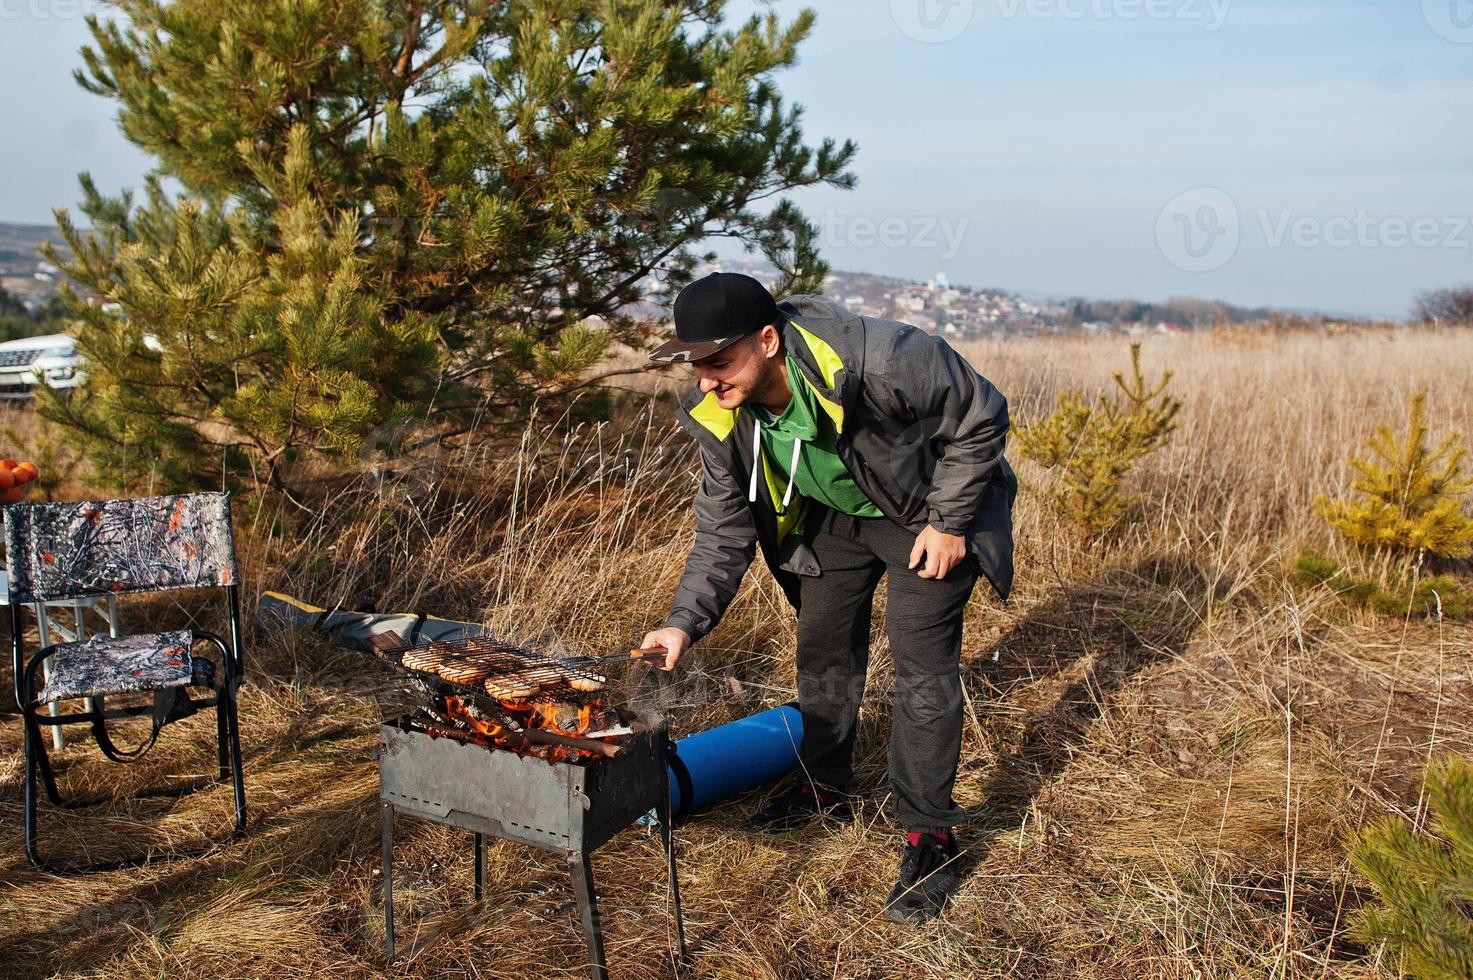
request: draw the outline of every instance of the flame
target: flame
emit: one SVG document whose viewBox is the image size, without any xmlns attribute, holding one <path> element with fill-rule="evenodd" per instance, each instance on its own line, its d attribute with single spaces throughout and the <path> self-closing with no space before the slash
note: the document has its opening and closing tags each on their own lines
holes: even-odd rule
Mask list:
<svg viewBox="0 0 1473 980">
<path fill-rule="evenodd" d="M 570 726 L 559 722 L 559 707 L 556 703 L 542 702 L 532 706 L 538 727 L 548 731 L 566 735 L 580 736 L 591 730 L 593 717 L 593 705 L 581 705 L 578 709 L 576 720 Z"/>
<path fill-rule="evenodd" d="M 458 697 L 448 694 L 445 699 L 448 714 L 466 724 L 473 730 L 492 739 L 496 739 L 505 733 L 505 729 L 500 725 L 477 717 L 466 709 L 464 702 Z"/>
<path fill-rule="evenodd" d="M 467 728 L 486 739 L 487 743 L 522 753 L 534 754 L 553 763 L 592 757 L 579 749 L 557 746 L 539 746 L 531 748 L 504 727 L 472 710 L 466 700 L 448 694 L 445 698 L 446 714 Z M 575 719 L 559 723 L 559 706 L 556 702 L 504 700 L 499 702 L 502 709 L 527 728 L 534 728 L 562 735 L 581 736 L 592 730 L 597 705 L 587 704 L 578 707 Z M 571 706 L 563 705 L 564 712 Z"/>
</svg>

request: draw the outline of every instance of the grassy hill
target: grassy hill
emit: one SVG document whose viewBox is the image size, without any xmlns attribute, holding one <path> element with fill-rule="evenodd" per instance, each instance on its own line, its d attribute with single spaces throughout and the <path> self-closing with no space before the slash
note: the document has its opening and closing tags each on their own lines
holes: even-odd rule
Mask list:
<svg viewBox="0 0 1473 980">
<path fill-rule="evenodd" d="M 1146 371 L 1170 368 L 1185 406 L 1173 444 L 1144 465 L 1138 519 L 1114 540 L 1085 544 L 1048 509 L 1038 470 L 1020 464 L 1018 593 L 1006 609 L 980 588 L 969 609 L 963 673 L 969 699 L 957 800 L 967 811 L 968 881 L 943 918 L 921 929 L 895 926 L 878 912 L 895 870 L 899 838 L 887 815 L 884 752 L 893 675 L 880 617 L 858 752 L 862 808 L 852 827 L 783 837 L 756 837 L 740 827 L 755 798 L 697 815 L 679 831 L 692 977 L 1386 977 L 1392 966 L 1347 936 L 1347 916 L 1371 897 L 1343 854 L 1350 831 L 1387 812 L 1422 819 L 1421 772 L 1432 751 L 1473 752 L 1473 629 L 1458 623 L 1382 617 L 1288 585 L 1287 566 L 1305 547 L 1337 552 L 1312 502 L 1349 484 L 1348 464 L 1378 422 L 1398 423 L 1413 389 L 1427 388 L 1432 429 L 1473 435 L 1473 345 L 1451 332 L 1362 331 L 1335 335 L 1226 332 L 1146 341 Z M 382 461 L 370 472 L 325 474 L 314 514 L 240 504 L 237 517 L 250 597 L 270 587 L 331 607 L 416 610 L 486 622 L 508 637 L 579 653 L 622 649 L 662 620 L 693 531 L 694 453 L 668 420 L 673 376 L 626 395 L 621 422 L 562 434 L 534 429 L 509 452 L 482 442 Z M 383 976 L 375 726 L 388 681 L 368 660 L 305 635 L 248 642 L 249 683 L 240 694 L 252 831 L 202 858 L 88 878 L 48 879 L 27 867 L 21 847 L 20 730 L 14 714 L 0 716 L 0 942 L 11 977 Z M 566 871 L 556 858 L 502 842 L 491 847 L 490 897 L 473 906 L 468 834 L 404 819 L 396 843 L 400 976 L 584 976 Z M 661 693 L 679 731 L 696 730 L 794 697 L 792 618 L 765 572 L 755 568 L 727 619 Z M 594 855 L 614 976 L 668 977 L 670 940 L 657 837 L 630 830 Z M 1065 386 L 1101 387 L 1128 358 L 1122 339 L 1072 337 L 975 344 L 966 353 L 1010 398 L 1015 421 L 1038 418 Z M 180 801 L 111 804 L 102 827 L 44 809 L 51 847 L 104 854 L 119 831 L 179 847 L 226 828 L 227 789 Z M 64 786 L 121 793 L 212 767 L 208 718 L 173 727 L 144 763 L 119 768 L 80 743 L 62 753 Z M 171 599 L 128 611 L 126 626 L 218 618 L 218 611 Z M 24 416 L 11 416 L 12 431 L 29 440 Z"/>
</svg>

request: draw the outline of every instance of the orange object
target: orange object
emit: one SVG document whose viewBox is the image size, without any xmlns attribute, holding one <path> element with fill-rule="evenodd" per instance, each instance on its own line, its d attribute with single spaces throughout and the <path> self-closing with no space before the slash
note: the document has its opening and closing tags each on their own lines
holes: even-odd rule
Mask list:
<svg viewBox="0 0 1473 980">
<path fill-rule="evenodd" d="M 17 502 L 23 499 L 27 492 L 26 486 L 15 486 L 0 492 L 0 502 L 10 503 L 11 502 Z"/>
<path fill-rule="evenodd" d="M 23 483 L 27 483 L 37 478 L 38 474 L 38 469 L 34 463 L 27 461 L 19 464 L 13 471 L 17 482 Z"/>
<path fill-rule="evenodd" d="M 9 470 L 13 469 L 18 465 L 14 459 L 7 457 L 5 457 L 0 459 L 0 470 Z"/>
<path fill-rule="evenodd" d="M 17 483 L 12 470 L 0 469 L 0 491 L 11 489 Z"/>
</svg>

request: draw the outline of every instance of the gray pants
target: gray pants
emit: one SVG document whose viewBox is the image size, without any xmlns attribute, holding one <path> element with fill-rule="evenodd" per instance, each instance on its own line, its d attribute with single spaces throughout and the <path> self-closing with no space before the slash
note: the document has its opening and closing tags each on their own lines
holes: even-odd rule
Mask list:
<svg viewBox="0 0 1473 980">
<path fill-rule="evenodd" d="M 823 574 L 802 579 L 797 646 L 798 693 L 804 725 L 801 758 L 810 779 L 840 789 L 852 782 L 852 750 L 868 664 L 872 598 L 880 580 L 888 570 L 886 622 L 896 673 L 896 688 L 888 764 L 898 820 L 909 833 L 950 829 L 963 815 L 952 799 L 960 748 L 963 702 L 959 673 L 963 612 L 980 571 L 975 558 L 969 555 L 943 579 L 923 579 L 907 566 L 916 535 L 883 518 L 867 520 L 816 507 L 805 530 Z"/>
</svg>

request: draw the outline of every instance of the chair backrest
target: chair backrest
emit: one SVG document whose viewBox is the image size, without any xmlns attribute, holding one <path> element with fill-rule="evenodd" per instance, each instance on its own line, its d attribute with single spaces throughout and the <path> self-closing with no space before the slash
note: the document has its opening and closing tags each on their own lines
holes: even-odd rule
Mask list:
<svg viewBox="0 0 1473 980">
<path fill-rule="evenodd" d="M 103 595 L 234 585 L 238 581 L 228 493 L 206 492 L 196 494 L 110 500 L 36 504 L 13 504 L 5 507 L 5 533 L 11 602 L 29 603 Z"/>
</svg>

